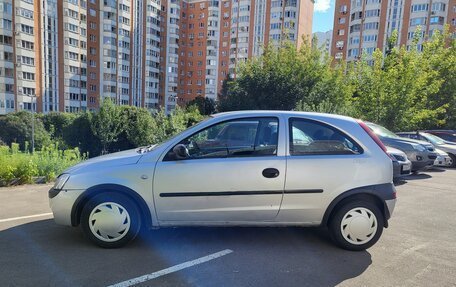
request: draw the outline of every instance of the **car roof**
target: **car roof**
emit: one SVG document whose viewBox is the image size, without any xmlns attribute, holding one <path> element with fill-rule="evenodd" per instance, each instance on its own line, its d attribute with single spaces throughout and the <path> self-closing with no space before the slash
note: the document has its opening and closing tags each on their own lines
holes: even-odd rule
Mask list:
<svg viewBox="0 0 456 287">
<path fill-rule="evenodd" d="M 335 119 L 346 120 L 353 120 L 353 118 L 346 116 L 334 114 L 324 113 L 311 112 L 293 111 L 271 110 L 244 110 L 242 111 L 234 111 L 218 113 L 212 115 L 212 117 L 235 116 L 272 116 L 285 115 L 289 117 L 294 117 L 292 116 L 301 117 L 305 116 L 310 117 L 323 117 Z"/>
</svg>

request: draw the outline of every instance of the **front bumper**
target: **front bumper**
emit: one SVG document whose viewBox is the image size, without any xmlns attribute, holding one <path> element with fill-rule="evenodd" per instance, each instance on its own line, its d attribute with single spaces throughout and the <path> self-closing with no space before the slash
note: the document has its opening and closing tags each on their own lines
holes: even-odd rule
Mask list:
<svg viewBox="0 0 456 287">
<path fill-rule="evenodd" d="M 76 189 L 69 190 L 65 190 L 57 191 L 52 188 L 49 192 L 49 198 L 50 196 L 49 202 L 54 216 L 54 220 L 57 224 L 69 226 L 72 226 L 71 221 L 71 213 L 74 203 L 75 205 L 76 200 L 85 190 L 74 190 Z"/>
<path fill-rule="evenodd" d="M 412 165 L 410 161 L 400 162 L 396 161 L 394 162 L 393 163 L 393 178 L 396 179 L 409 175 L 411 173 Z"/>
<path fill-rule="evenodd" d="M 445 156 L 439 155 L 434 162 L 434 165 L 437 166 L 450 166 L 452 162 L 452 160 L 449 156 Z"/>
</svg>

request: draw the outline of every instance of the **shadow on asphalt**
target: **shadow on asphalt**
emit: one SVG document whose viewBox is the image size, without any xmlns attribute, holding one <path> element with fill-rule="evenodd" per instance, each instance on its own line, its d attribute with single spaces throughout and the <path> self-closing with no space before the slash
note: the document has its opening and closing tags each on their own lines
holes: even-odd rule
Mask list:
<svg viewBox="0 0 456 287">
<path fill-rule="evenodd" d="M 426 173 L 418 173 L 416 174 L 412 174 L 408 176 L 405 178 L 403 179 L 407 181 L 413 180 L 417 180 L 426 179 L 432 178 L 432 176 Z M 426 172 L 428 172 L 427 170 Z"/>
<path fill-rule="evenodd" d="M 155 279 L 154 285 L 163 286 L 332 286 L 362 274 L 371 263 L 371 256 L 367 251 L 357 252 L 345 251 L 334 246 L 324 228 L 252 228 L 248 227 L 210 228 L 166 228 L 142 232 L 134 242 L 121 249 L 104 249 L 96 247 L 86 240 L 79 228 L 57 226 L 52 220 L 43 220 L 10 228 L 0 232 L 0 286 L 103 286 L 119 282 L 156 271 L 226 249 L 232 249 L 233 253 L 206 263 Z"/>
<path fill-rule="evenodd" d="M 446 168 L 440 167 L 435 167 L 433 168 L 432 168 L 426 171 L 427 172 L 434 173 L 445 172 L 446 170 Z"/>
</svg>

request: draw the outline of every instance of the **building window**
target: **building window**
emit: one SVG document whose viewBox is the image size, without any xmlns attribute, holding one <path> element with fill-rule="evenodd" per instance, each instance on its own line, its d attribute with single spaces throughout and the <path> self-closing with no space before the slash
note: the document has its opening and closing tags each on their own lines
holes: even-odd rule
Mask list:
<svg viewBox="0 0 456 287">
<path fill-rule="evenodd" d="M 410 26 L 425 25 L 426 23 L 426 17 L 419 17 L 417 18 L 412 18 L 410 21 Z"/>
<path fill-rule="evenodd" d="M 430 24 L 436 24 L 443 25 L 444 23 L 444 17 L 438 16 L 434 16 L 430 18 Z"/>
<path fill-rule="evenodd" d="M 347 5 L 341 5 L 340 8 L 340 13 L 344 13 L 343 14 L 347 13 Z"/>
<path fill-rule="evenodd" d="M 429 5 L 430 4 L 414 4 L 416 5 L 412 5 L 411 10 L 411 12 L 415 12 L 428 11 Z"/>
<path fill-rule="evenodd" d="M 437 2 L 432 4 L 432 11 L 434 12 L 441 11 L 445 11 L 446 5 L 446 4 L 441 2 Z"/>
<path fill-rule="evenodd" d="M 350 44 L 359 44 L 360 42 L 360 38 L 358 37 L 350 37 Z"/>
<path fill-rule="evenodd" d="M 348 57 L 357 57 L 359 54 L 359 49 L 357 48 L 353 48 L 355 49 L 349 49 L 348 52 Z"/>
</svg>

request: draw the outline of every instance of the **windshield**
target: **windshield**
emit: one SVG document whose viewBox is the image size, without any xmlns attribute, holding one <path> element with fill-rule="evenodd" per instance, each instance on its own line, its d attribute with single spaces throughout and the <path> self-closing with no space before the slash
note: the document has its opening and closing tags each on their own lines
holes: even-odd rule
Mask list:
<svg viewBox="0 0 456 287">
<path fill-rule="evenodd" d="M 445 141 L 439 137 L 436 136 L 431 134 L 425 133 L 421 133 L 421 135 L 431 142 L 434 145 L 440 145 L 445 144 Z"/>
<path fill-rule="evenodd" d="M 203 120 L 184 130 L 178 133 L 167 138 L 159 143 L 155 145 L 151 145 L 146 147 L 147 151 L 151 151 L 157 148 L 162 145 L 162 144 L 171 140 L 179 136 L 183 133 L 187 131 L 188 129 L 196 127 L 200 125 L 213 118 L 213 116 L 209 116 Z M 140 152 L 143 152 L 140 147 L 139 153 Z"/>
<path fill-rule="evenodd" d="M 367 123 L 367 124 L 376 135 L 383 137 L 393 138 L 397 138 L 398 136 L 394 133 L 383 127 L 375 124 L 369 123 Z"/>
</svg>

